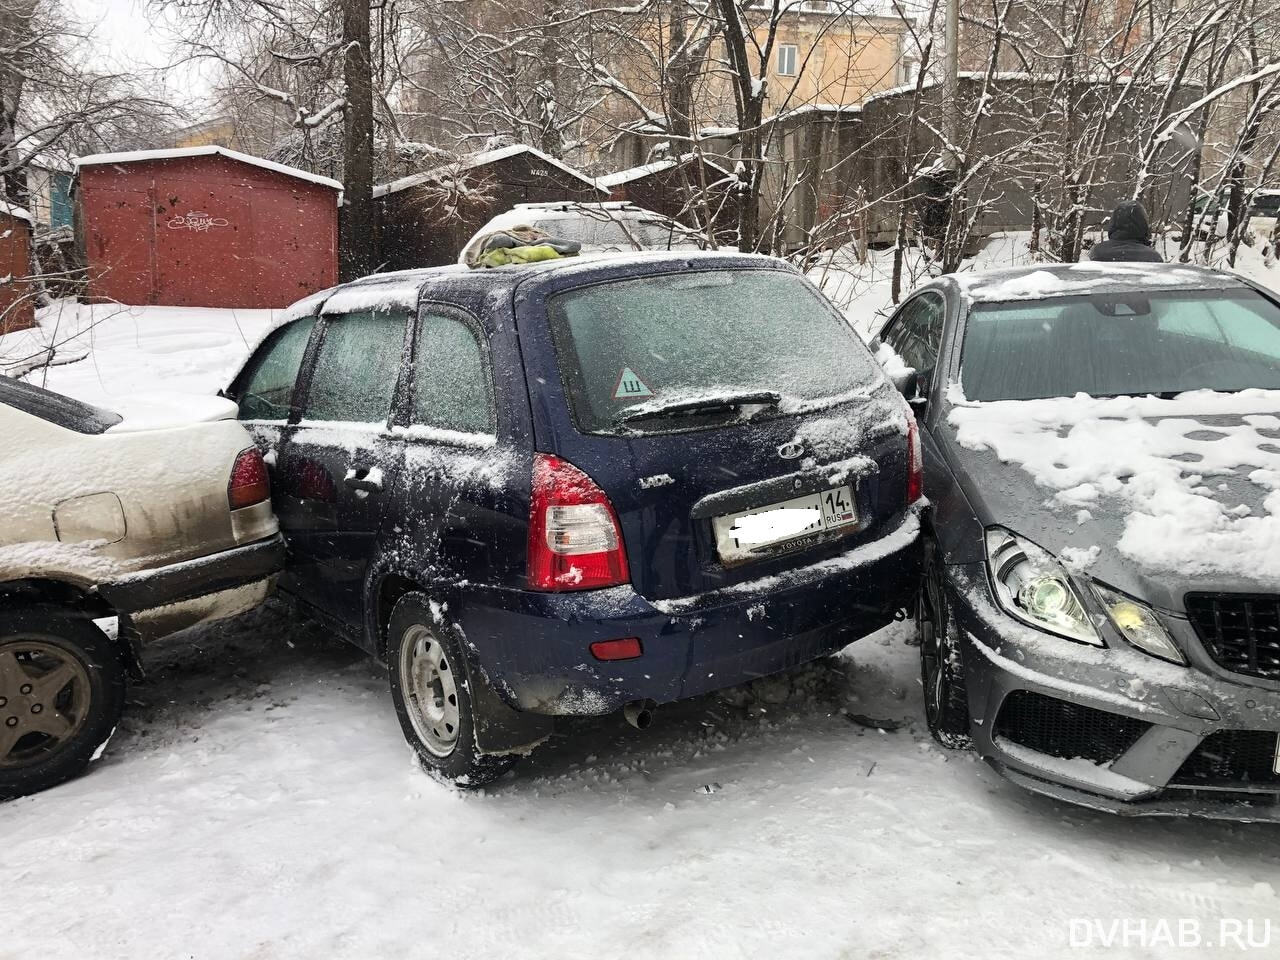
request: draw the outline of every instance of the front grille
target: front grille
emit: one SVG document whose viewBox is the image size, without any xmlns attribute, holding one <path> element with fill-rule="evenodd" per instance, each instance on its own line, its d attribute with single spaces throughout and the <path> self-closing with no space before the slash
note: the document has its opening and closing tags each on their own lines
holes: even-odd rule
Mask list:
<svg viewBox="0 0 1280 960">
<path fill-rule="evenodd" d="M 1071 703 L 1025 690 L 1011 692 L 1003 702 L 996 724 L 996 735 L 1033 750 L 1063 759 L 1085 758 L 1097 763 L 1110 763 L 1130 748 L 1150 727 L 1149 723 Z"/>
<path fill-rule="evenodd" d="M 1240 786 L 1248 784 L 1280 785 L 1280 774 L 1275 771 L 1277 748 L 1277 732 L 1228 730 L 1217 732 L 1206 738 L 1184 762 L 1170 784 L 1193 786 Z"/>
<path fill-rule="evenodd" d="M 1280 680 L 1280 596 L 1237 594 L 1188 594 L 1184 599 L 1190 621 L 1210 655 L 1220 666 L 1234 673 L 1271 680 Z"/>
</svg>

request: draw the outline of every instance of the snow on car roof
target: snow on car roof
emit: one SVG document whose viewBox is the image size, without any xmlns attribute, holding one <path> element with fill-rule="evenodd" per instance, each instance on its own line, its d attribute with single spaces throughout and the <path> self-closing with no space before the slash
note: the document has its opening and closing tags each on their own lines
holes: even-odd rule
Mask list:
<svg viewBox="0 0 1280 960">
<path fill-rule="evenodd" d="M 639 220 L 656 223 L 667 223 L 670 219 L 663 215 L 629 203 L 566 203 L 562 204 L 519 204 L 509 210 L 496 214 L 478 231 L 477 235 L 524 225 L 532 226 L 556 221 L 594 219 L 603 222 L 610 220 L 633 222 Z"/>
<path fill-rule="evenodd" d="M 215 145 L 191 147 L 96 154 L 74 159 L 74 165 L 77 171 L 83 166 L 122 164 L 147 161 L 174 159 L 198 156 L 217 155 L 341 191 L 343 187 L 338 181 L 282 164 Z"/>
<path fill-rule="evenodd" d="M 548 164 L 553 166 L 596 189 L 600 189 L 592 178 L 534 147 L 522 144 L 516 144 L 466 156 L 453 163 L 443 165 L 387 183 L 374 186 L 372 195 L 377 198 L 422 184 L 454 171 L 462 172 L 525 153 L 530 154 Z"/>
<path fill-rule="evenodd" d="M 321 312 L 325 314 L 371 311 L 389 311 L 397 308 L 411 310 L 416 308 L 420 289 L 424 278 L 409 276 L 376 282 L 356 283 L 338 288 L 324 303 Z"/>
<path fill-rule="evenodd" d="M 1054 297 L 1139 290 L 1152 287 L 1191 289 L 1221 289 L 1247 286 L 1239 277 L 1205 268 L 1180 264 L 1095 262 L 1073 264 L 1048 264 L 953 274 L 941 279 L 955 284 L 969 299 L 978 302 L 1020 301 Z"/>
<path fill-rule="evenodd" d="M 286 323 L 315 313 L 319 304 L 321 313 L 326 313 L 402 305 L 415 306 L 424 284 L 449 279 L 466 281 L 470 285 L 490 287 L 512 285 L 530 275 L 570 270 L 588 270 L 602 267 L 615 268 L 628 264 L 661 263 L 665 261 L 774 264 L 786 268 L 787 263 L 762 254 L 748 254 L 735 251 L 682 250 L 678 251 L 647 251 L 605 256 L 576 256 L 527 264 L 513 264 L 493 269 L 478 270 L 457 264 L 420 268 L 370 275 L 309 295 L 281 311 L 266 333 Z"/>
</svg>

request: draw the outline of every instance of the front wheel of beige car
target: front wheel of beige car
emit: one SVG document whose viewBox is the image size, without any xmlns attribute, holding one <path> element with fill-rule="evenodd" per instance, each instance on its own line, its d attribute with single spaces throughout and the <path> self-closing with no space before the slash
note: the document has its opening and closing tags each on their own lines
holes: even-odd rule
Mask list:
<svg viewBox="0 0 1280 960">
<path fill-rule="evenodd" d="M 46 789 L 80 775 L 108 741 L 123 711 L 126 673 L 114 643 L 89 620 L 68 614 L 34 610 L 0 614 L 0 800 L 16 798 Z"/>
<path fill-rule="evenodd" d="M 434 613 L 426 595 L 411 592 L 400 599 L 393 610 L 388 627 L 388 658 L 392 696 L 404 735 L 427 773 L 457 786 L 478 787 L 496 780 L 514 764 L 516 757 L 481 754 L 477 749 L 473 709 L 465 665 L 454 627 Z"/>
</svg>

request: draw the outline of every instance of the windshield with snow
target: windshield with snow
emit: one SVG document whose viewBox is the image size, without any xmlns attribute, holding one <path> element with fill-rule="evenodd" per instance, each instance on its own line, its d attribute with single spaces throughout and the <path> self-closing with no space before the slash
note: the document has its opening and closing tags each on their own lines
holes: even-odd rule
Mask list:
<svg viewBox="0 0 1280 960">
<path fill-rule="evenodd" d="M 1224 291 L 1174 291 L 1092 295 L 1021 302 L 976 304 L 971 310 L 964 334 L 961 362 L 961 383 L 967 399 L 984 401 L 1072 396 L 1081 392 L 1095 396 L 1170 395 L 1195 390 L 1237 391 L 1249 388 L 1280 389 L 1280 308 L 1257 292 L 1244 288 Z"/>
<path fill-rule="evenodd" d="M 549 314 L 559 360 L 579 428 L 589 433 L 658 432 L 722 425 L 728 420 L 774 415 L 843 400 L 872 386 L 878 370 L 859 338 L 833 308 L 796 275 L 778 271 L 724 270 L 663 275 L 596 285 L 560 294 L 550 301 Z"/>
</svg>

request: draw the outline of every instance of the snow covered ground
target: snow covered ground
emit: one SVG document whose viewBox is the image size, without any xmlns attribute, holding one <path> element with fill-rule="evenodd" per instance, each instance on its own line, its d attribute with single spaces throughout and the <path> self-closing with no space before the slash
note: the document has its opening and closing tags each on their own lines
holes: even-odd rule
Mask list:
<svg viewBox="0 0 1280 960">
<path fill-rule="evenodd" d="M 149 679 L 132 688 L 125 722 L 89 776 L 43 794 L 0 806 L 0 958 L 264 958 L 390 958 L 432 956 L 547 958 L 987 958 L 1276 956 L 1280 946 L 1280 827 L 1191 821 L 1130 821 L 1064 806 L 1009 785 L 971 756 L 936 747 L 924 729 L 916 652 L 898 624 L 795 676 L 659 710 L 654 727 L 641 734 L 614 718 L 578 722 L 484 794 L 459 794 L 417 771 L 396 723 L 384 671 L 328 634 L 271 605 L 252 614 L 180 635 L 149 650 Z M 48 370 L 49 386 L 109 406 L 136 389 L 212 391 L 223 384 L 271 318 L 268 312 L 99 308 L 118 311 L 79 339 L 94 349 L 86 359 Z M 1159 932 L 1190 930 L 1216 942 L 1221 921 L 1251 923 L 1257 949 L 1168 947 Z M 1102 938 L 1124 934 L 1117 921 L 1148 933 L 1106 949 Z"/>
<path fill-rule="evenodd" d="M 183 635 L 152 651 L 150 680 L 134 689 L 126 720 L 102 762 L 87 778 L 0 808 L 0 841 L 6 880 L 0 923 L 0 958 L 389 958 L 427 956 L 551 958 L 768 958 L 1079 957 L 1096 953 L 1071 947 L 1072 920 L 1195 919 L 1215 931 L 1219 918 L 1280 922 L 1280 831 L 1269 827 L 1181 821 L 1126 821 L 1045 801 L 1004 783 L 982 764 L 934 745 L 923 728 L 914 654 L 898 625 L 787 681 L 762 683 L 744 706 L 715 697 L 660 711 L 653 729 L 639 734 L 615 718 L 581 722 L 483 795 L 460 794 L 425 777 L 412 764 L 393 715 L 384 672 L 316 627 L 298 626 L 270 607 L 226 624 Z M 1109 958 L 1240 955 L 1136 949 L 1104 951 Z M 886 725 L 885 733 L 854 722 L 854 714 Z"/>
</svg>

